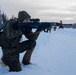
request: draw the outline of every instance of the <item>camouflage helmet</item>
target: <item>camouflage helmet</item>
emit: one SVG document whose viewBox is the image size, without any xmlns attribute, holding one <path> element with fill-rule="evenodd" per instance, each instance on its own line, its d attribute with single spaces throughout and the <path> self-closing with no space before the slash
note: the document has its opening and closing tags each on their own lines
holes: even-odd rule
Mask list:
<svg viewBox="0 0 76 75">
<path fill-rule="evenodd" d="M 19 21 L 23 21 L 24 19 L 31 18 L 31 16 L 25 11 L 19 11 L 18 16 Z"/>
</svg>

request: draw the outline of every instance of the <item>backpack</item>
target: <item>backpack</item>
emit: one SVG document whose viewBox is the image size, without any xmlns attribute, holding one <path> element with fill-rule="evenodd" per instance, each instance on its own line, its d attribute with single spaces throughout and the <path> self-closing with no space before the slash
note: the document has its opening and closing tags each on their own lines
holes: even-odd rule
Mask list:
<svg viewBox="0 0 76 75">
<path fill-rule="evenodd" d="M 16 30 L 13 28 L 13 26 L 14 20 L 10 19 L 9 22 L 8 20 L 6 24 L 5 22 L 5 28 L 4 26 L 3 32 L 6 38 L 7 37 L 9 39 L 15 38 L 21 35 L 22 35 L 22 31 L 20 29 Z"/>
</svg>

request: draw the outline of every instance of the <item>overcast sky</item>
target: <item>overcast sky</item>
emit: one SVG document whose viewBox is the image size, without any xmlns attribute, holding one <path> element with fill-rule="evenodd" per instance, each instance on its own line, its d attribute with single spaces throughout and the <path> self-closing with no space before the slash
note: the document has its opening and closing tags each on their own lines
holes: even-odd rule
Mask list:
<svg viewBox="0 0 76 75">
<path fill-rule="evenodd" d="M 48 21 L 52 22 L 50 21 L 59 22 L 61 19 L 63 22 L 64 23 L 74 23 L 75 22 L 76 24 L 76 0 L 0 0 L 0 4 L 1 10 L 5 12 L 9 18 L 10 17 L 13 15 L 17 17 L 18 12 L 22 10 L 26 10 L 31 16 L 33 18 L 40 18 L 42 22 L 43 21 Z"/>
</svg>

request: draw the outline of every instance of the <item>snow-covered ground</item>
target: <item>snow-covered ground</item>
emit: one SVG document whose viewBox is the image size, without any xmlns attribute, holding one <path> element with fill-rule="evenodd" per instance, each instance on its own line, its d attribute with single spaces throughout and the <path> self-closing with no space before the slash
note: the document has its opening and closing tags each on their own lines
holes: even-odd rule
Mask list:
<svg viewBox="0 0 76 75">
<path fill-rule="evenodd" d="M 9 69 L 7 66 L 3 66 L 1 63 L 1 59 L 0 62 L 0 75 L 76 75 L 76 29 L 72 29 L 71 28 L 67 29 L 58 29 L 55 31 L 51 30 L 53 31 L 50 33 L 46 33 L 42 32 L 39 37 L 37 41 L 37 44 L 32 56 L 31 61 L 34 64 L 32 65 L 24 66 L 21 62 L 22 70 L 23 71 L 17 72 L 9 72 L 8 73 Z M 20 63 L 22 60 L 22 58 L 24 54 L 23 52 L 21 55 L 20 53 Z M 0 57 L 2 56 L 2 52 L 0 48 Z M 24 40 L 24 37 L 23 38 Z"/>
</svg>

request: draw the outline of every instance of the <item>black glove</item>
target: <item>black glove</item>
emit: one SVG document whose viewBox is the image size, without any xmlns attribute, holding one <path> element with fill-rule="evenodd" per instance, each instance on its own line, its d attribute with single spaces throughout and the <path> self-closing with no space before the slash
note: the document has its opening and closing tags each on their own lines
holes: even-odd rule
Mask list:
<svg viewBox="0 0 76 75">
<path fill-rule="evenodd" d="M 30 34 L 32 30 L 33 29 L 28 26 L 24 27 L 26 28 L 21 28 L 21 31 L 25 34 Z"/>
</svg>

